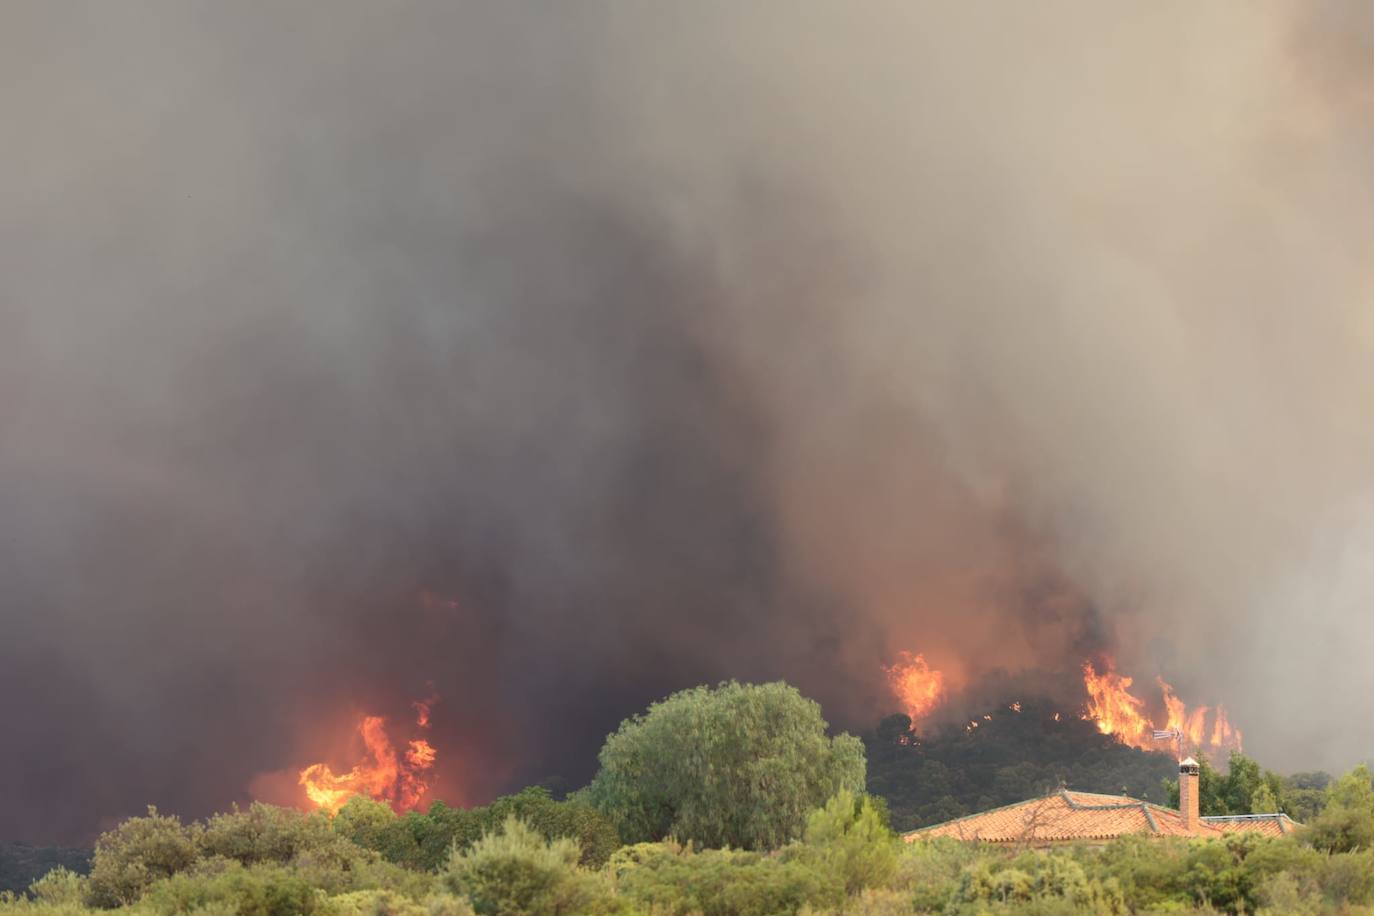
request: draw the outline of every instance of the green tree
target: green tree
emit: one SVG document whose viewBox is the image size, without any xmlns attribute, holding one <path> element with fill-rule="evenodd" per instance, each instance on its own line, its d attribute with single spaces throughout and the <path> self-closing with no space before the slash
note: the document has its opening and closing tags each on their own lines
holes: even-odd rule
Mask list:
<svg viewBox="0 0 1374 916">
<path fill-rule="evenodd" d="M 842 790 L 861 793 L 866 778 L 863 745 L 848 734 L 829 739 L 819 706 L 783 682 L 749 686 L 729 681 L 715 689 L 700 687 L 683 691 L 651 706 L 646 713 L 627 720 L 607 740 L 600 753 L 600 769 L 584 796 L 617 824 L 623 841 L 638 842 L 672 836 L 706 846 L 768 849 L 780 847 L 801 833 L 808 813 Z"/>
<path fill-rule="evenodd" d="M 1306 832 L 1306 840 L 1317 848 L 1331 852 L 1341 852 L 1374 848 L 1374 785 L 1369 768 L 1365 765 L 1360 765 L 1336 781 L 1328 788 L 1325 806 L 1321 814 L 1310 823 Z"/>
<path fill-rule="evenodd" d="M 1251 799 L 1251 813 L 1274 813 L 1280 810 L 1279 800 L 1269 782 L 1262 782 L 1255 791 Z"/>
<path fill-rule="evenodd" d="M 1326 801 L 1326 791 L 1332 781 L 1331 776 L 1323 771 L 1295 773 L 1281 779 L 1281 790 L 1277 793 L 1282 810 L 1301 824 L 1311 822 L 1321 813 Z"/>
<path fill-rule="evenodd" d="M 1251 758 L 1239 753 L 1233 752 L 1229 758 L 1227 775 L 1222 784 L 1223 803 L 1229 813 L 1238 814 L 1253 813 L 1252 801 L 1255 793 L 1263 782 L 1263 777 L 1259 764 Z"/>
<path fill-rule="evenodd" d="M 149 806 L 147 816 L 129 818 L 110 831 L 100 836 L 96 841 L 88 887 L 91 902 L 103 908 L 135 903 L 145 890 L 156 881 L 169 877 L 191 866 L 198 858 L 198 842 L 201 832 L 199 825 L 183 825 L 178 817 L 158 815 L 156 808 Z"/>
</svg>

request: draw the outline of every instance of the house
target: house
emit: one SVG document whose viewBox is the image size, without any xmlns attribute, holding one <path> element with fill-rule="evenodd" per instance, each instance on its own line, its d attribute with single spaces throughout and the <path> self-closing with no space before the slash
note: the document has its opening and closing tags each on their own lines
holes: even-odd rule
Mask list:
<svg viewBox="0 0 1374 916">
<path fill-rule="evenodd" d="M 1081 792 L 1062 789 L 1048 795 L 923 828 L 904 835 L 906 842 L 943 836 L 972 841 L 1040 846 L 1075 841 L 1104 841 L 1128 834 L 1208 838 L 1235 832 L 1255 832 L 1270 836 L 1288 835 L 1298 825 L 1282 813 L 1249 815 L 1200 817 L 1198 796 L 1199 764 L 1190 757 L 1179 764 L 1180 809 L 1176 810 L 1123 796 Z"/>
</svg>

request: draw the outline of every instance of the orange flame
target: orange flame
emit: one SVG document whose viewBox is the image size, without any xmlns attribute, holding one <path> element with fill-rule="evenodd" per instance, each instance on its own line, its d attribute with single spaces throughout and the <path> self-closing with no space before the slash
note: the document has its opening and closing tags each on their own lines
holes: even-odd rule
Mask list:
<svg viewBox="0 0 1374 916">
<path fill-rule="evenodd" d="M 1086 718 L 1093 720 L 1101 733 L 1115 736 L 1124 743 L 1139 747 L 1148 747 L 1151 725 L 1143 713 L 1144 702 L 1128 692 L 1134 679 L 1116 674 L 1109 660 L 1102 675 L 1098 674 L 1090 661 L 1083 665 L 1084 684 L 1089 696 Z"/>
<path fill-rule="evenodd" d="M 1204 745 L 1205 722 L 1209 707 L 1201 706 L 1189 711 L 1185 703 L 1174 694 L 1171 686 L 1161 678 L 1156 678 L 1162 692 L 1167 712 L 1167 729 L 1181 733 L 1186 744 L 1199 748 Z M 1219 710 L 1219 716 L 1225 713 Z"/>
<path fill-rule="evenodd" d="M 385 728 L 385 719 L 379 716 L 364 716 L 357 727 L 367 751 L 366 758 L 346 773 L 336 774 L 326 763 L 315 763 L 300 771 L 299 781 L 311 803 L 334 814 L 356 794 L 387 802 L 399 813 L 415 808 L 429 787 L 431 775 L 437 759 L 437 751 L 424 739 L 409 740 L 404 754 L 399 756 Z M 433 699 L 414 703 L 418 713 L 417 726 L 428 728 Z"/>
<path fill-rule="evenodd" d="M 1215 721 L 1210 743 L 1215 747 L 1230 747 L 1237 751 L 1241 751 L 1242 743 L 1242 734 L 1239 728 L 1231 726 L 1225 709 L 1220 704 L 1217 708 Z"/>
<path fill-rule="evenodd" d="M 903 710 L 915 723 L 932 710 L 944 696 L 944 676 L 941 671 L 930 668 L 923 655 L 902 651 L 896 664 L 884 667 L 889 686 L 893 694 L 903 706 Z"/>
<path fill-rule="evenodd" d="M 1160 750 L 1166 747 L 1152 738 L 1153 725 L 1145 713 L 1145 702 L 1129 692 L 1134 679 L 1116 674 L 1112 660 L 1106 659 L 1104 671 L 1100 676 L 1089 662 L 1084 664 L 1084 684 L 1089 696 L 1085 718 L 1094 721 L 1103 734 L 1112 735 L 1125 744 L 1147 750 Z M 1229 724 L 1225 708 L 1217 705 L 1210 740 L 1207 733 L 1206 722 L 1211 707 L 1201 706 L 1191 709 L 1174 692 L 1173 688 L 1161 678 L 1155 678 L 1161 691 L 1166 717 L 1164 729 L 1180 733 L 1182 744 L 1203 753 L 1227 750 L 1241 751 L 1241 732 Z"/>
</svg>

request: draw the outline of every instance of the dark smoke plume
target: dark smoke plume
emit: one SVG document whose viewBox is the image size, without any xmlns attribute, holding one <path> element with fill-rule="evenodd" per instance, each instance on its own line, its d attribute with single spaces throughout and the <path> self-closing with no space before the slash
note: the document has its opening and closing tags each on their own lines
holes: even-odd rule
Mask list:
<svg viewBox="0 0 1374 916">
<path fill-rule="evenodd" d="M 1372 750 L 1359 705 L 1372 695 L 1368 505 L 1374 479 L 1374 314 L 1368 305 L 1370 42 L 1374 26 L 1360 4 L 934 5 L 895 3 L 770 5 L 343 2 L 262 7 L 203 2 L 63 3 L 19 0 L 3 10 L 0 97 L 6 128 L 0 203 L 0 840 L 75 841 L 149 803 L 194 817 L 342 748 L 360 711 L 400 717 L 434 683 L 442 798 L 470 802 L 537 779 L 578 785 L 614 723 L 673 689 L 729 677 L 792 680 L 842 726 L 862 729 L 891 708 L 880 665 L 902 650 L 921 651 L 962 685 L 995 671 L 1057 678 L 1100 650 L 1197 702 L 1226 702 L 1258 757 L 1275 766 L 1345 766 Z"/>
</svg>

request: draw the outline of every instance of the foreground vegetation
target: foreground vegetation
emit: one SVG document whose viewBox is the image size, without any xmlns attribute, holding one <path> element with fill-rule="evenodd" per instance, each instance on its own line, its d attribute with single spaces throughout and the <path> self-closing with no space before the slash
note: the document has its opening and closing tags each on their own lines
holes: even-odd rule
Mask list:
<svg viewBox="0 0 1374 916">
<path fill-rule="evenodd" d="M 684 692 L 625 723 L 602 750 L 602 771 L 589 788 L 561 801 L 536 788 L 469 811 L 436 804 L 427 812 L 397 816 L 383 804 L 355 797 L 334 817 L 259 804 L 189 824 L 155 811 L 127 820 L 98 840 L 88 876 L 57 867 L 20 895 L 0 895 L 0 913 L 56 916 L 100 909 L 149 914 L 681 914 L 1124 913 L 1171 912 L 1374 913 L 1374 780 L 1362 766 L 1323 790 L 1322 811 L 1295 839 L 1238 834 L 1219 841 L 1180 841 L 1132 837 L 1101 845 L 1037 850 L 969 845 L 950 840 L 906 844 L 890 829 L 884 801 L 861 793 L 865 762 L 854 738 L 829 738 L 818 708 L 786 685 L 730 686 Z M 1219 799 L 1250 781 L 1243 766 L 1214 780 Z"/>
</svg>

